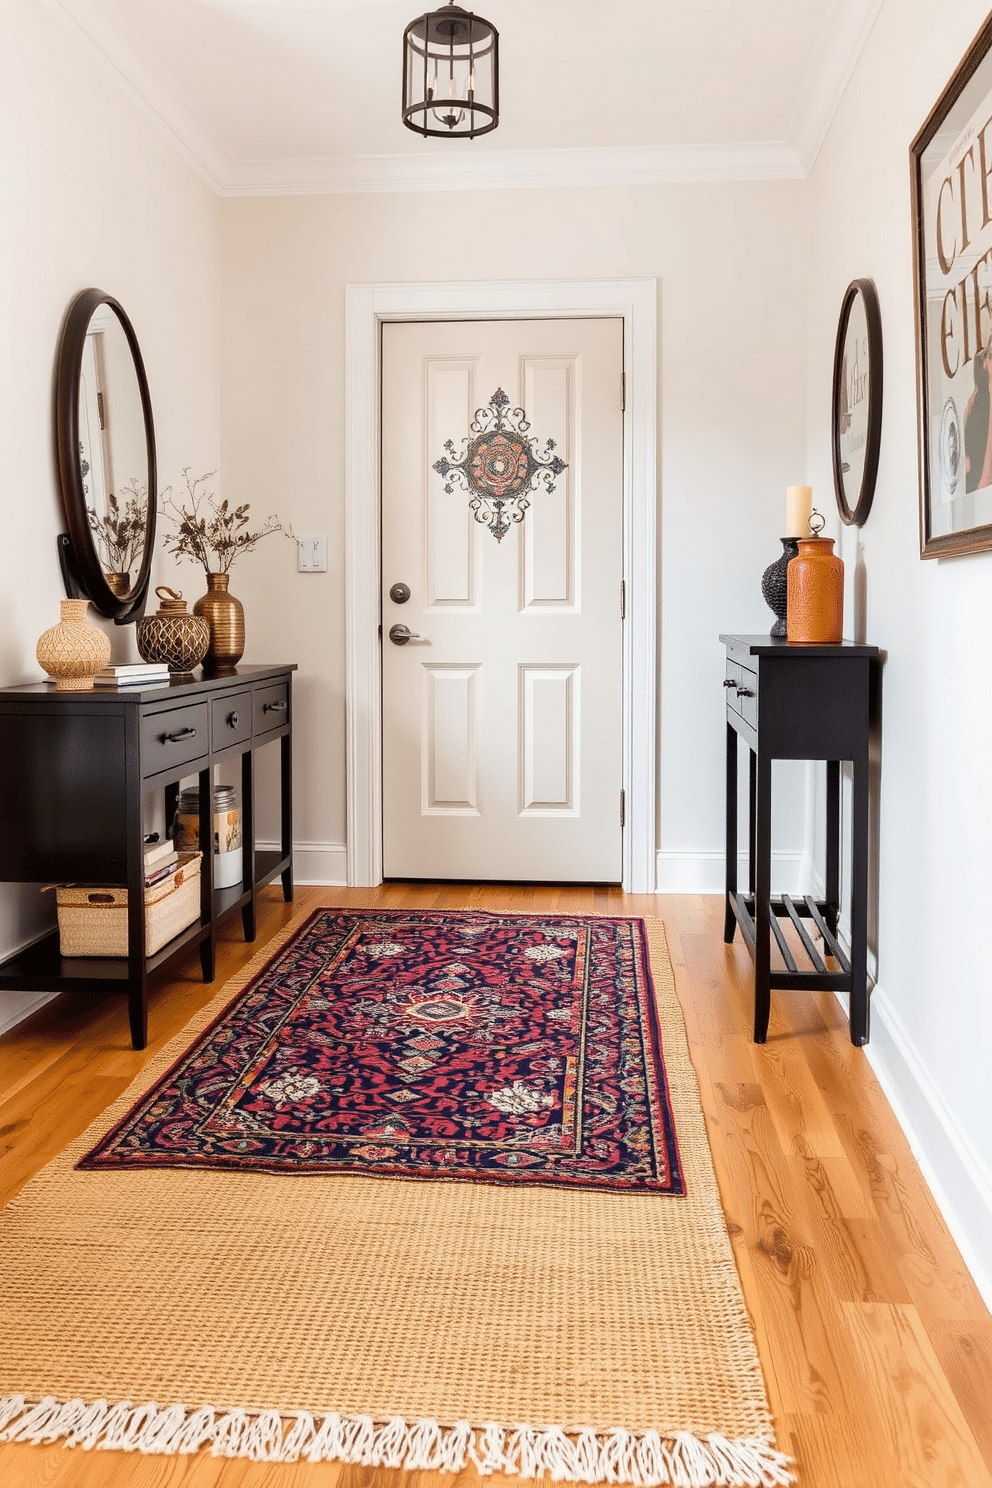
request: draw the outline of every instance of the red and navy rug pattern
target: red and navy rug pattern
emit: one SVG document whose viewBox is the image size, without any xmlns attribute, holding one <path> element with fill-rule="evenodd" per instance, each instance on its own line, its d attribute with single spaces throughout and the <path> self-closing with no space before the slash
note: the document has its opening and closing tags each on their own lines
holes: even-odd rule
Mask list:
<svg viewBox="0 0 992 1488">
<path fill-rule="evenodd" d="M 78 1165 L 84 1169 L 213 1168 L 301 1174 L 375 1174 L 389 1177 L 586 1187 L 683 1195 L 685 1189 L 662 1054 L 644 923 L 637 919 L 468 912 L 329 909 L 317 910 L 179 1059 Z"/>
</svg>

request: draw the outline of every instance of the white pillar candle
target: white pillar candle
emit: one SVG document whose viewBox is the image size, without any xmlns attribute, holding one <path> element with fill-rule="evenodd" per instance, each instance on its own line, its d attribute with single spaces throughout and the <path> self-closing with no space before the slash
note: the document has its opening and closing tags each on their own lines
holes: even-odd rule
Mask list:
<svg viewBox="0 0 992 1488">
<path fill-rule="evenodd" d="M 807 485 L 787 486 L 786 495 L 786 515 L 783 536 L 806 537 L 810 536 L 809 520 L 812 512 L 812 487 Z"/>
</svg>

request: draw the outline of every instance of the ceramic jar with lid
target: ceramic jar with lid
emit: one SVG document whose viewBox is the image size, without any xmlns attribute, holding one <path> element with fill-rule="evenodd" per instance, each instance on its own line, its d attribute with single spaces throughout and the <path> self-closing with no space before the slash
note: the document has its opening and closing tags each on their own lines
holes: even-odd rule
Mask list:
<svg viewBox="0 0 992 1488">
<path fill-rule="evenodd" d="M 210 627 L 207 621 L 199 616 L 187 612 L 187 605 L 181 594 L 166 586 L 160 586 L 155 590 L 161 601 L 156 615 L 144 617 L 138 624 L 136 638 L 137 650 L 144 661 L 166 664 L 173 675 L 184 676 L 205 658 L 210 641 Z"/>
</svg>

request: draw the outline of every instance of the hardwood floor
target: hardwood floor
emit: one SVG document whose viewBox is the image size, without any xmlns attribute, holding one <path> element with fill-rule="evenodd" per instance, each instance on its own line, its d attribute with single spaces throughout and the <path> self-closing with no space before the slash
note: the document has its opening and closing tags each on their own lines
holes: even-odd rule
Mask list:
<svg viewBox="0 0 992 1488">
<path fill-rule="evenodd" d="M 274 890 L 265 897 L 257 946 L 245 948 L 232 925 L 220 947 L 219 978 L 229 976 L 296 911 L 322 903 L 654 914 L 665 920 L 727 1220 L 757 1337 L 781 1448 L 793 1455 L 803 1488 L 992 1488 L 992 1324 L 861 1051 L 851 1047 L 840 1007 L 825 993 L 774 995 L 769 1041 L 761 1048 L 751 1043 L 751 966 L 743 948 L 722 943 L 722 901 L 714 897 L 625 896 L 618 890 L 446 885 L 388 885 L 374 891 L 303 889 L 289 907 Z M 64 996 L 0 1039 L 0 1203 L 5 1201 L 123 1090 L 146 1060 L 215 992 L 199 983 L 196 958 L 185 975 L 154 987 L 150 1016 L 153 1043 L 142 1054 L 130 1051 L 123 998 Z M 416 1488 L 450 1488 L 451 1478 L 317 1464 L 267 1465 L 206 1457 L 168 1458 L 0 1445 L 0 1482 L 16 1488 L 356 1488 L 398 1488 L 416 1478 Z"/>
</svg>

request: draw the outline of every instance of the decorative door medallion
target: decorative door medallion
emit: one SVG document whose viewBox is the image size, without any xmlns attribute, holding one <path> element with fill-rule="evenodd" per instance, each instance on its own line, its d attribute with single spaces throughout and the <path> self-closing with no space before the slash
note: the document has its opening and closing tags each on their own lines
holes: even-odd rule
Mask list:
<svg viewBox="0 0 992 1488">
<path fill-rule="evenodd" d="M 555 452 L 556 441 L 548 438 L 543 455 L 538 454 L 534 442 L 528 436 L 530 425 L 523 408 L 518 407 L 507 413 L 511 401 L 500 387 L 492 396 L 487 407 L 477 409 L 470 426 L 470 435 L 464 438 L 465 451 L 460 461 L 441 457 L 432 468 L 445 479 L 444 491 L 450 495 L 455 490 L 452 480 L 458 480 L 473 497 L 469 504 L 476 521 L 487 526 L 499 543 L 510 527 L 510 521 L 521 522 L 529 505 L 528 493 L 535 490 L 542 477 L 549 495 L 556 490 L 554 479 L 568 467 Z M 443 447 L 452 455 L 456 452 L 453 440 L 448 439 Z"/>
</svg>

